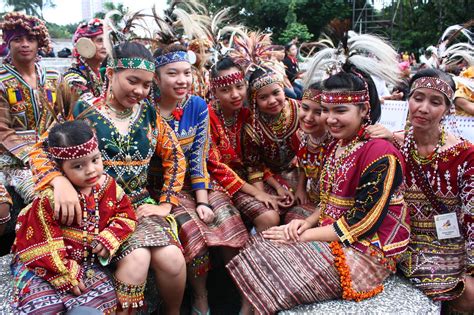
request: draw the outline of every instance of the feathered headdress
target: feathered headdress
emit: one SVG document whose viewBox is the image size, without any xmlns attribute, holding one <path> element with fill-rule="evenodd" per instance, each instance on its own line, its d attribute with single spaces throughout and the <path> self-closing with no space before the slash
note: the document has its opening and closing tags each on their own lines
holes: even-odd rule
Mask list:
<svg viewBox="0 0 474 315">
<path fill-rule="evenodd" d="M 462 25 L 454 25 L 447 28 L 444 32 L 440 39 L 440 42 L 438 50 L 438 55 L 441 59 L 441 68 L 455 64 L 463 60 L 467 62 L 469 66 L 474 65 L 474 33 L 468 29 L 474 25 L 474 19 Z M 457 43 L 453 42 L 457 41 Z"/>
<path fill-rule="evenodd" d="M 138 69 L 153 72 L 155 71 L 155 66 L 153 62 L 140 58 L 117 58 L 114 53 L 114 47 L 115 47 L 125 42 L 144 39 L 135 34 L 134 30 L 140 25 L 140 21 L 147 15 L 142 14 L 140 11 L 123 17 L 124 25 L 120 28 L 114 21 L 113 16 L 122 14 L 118 11 L 114 10 L 106 14 L 104 21 L 104 45 L 107 51 L 108 58 L 107 62 L 107 66 L 117 69 Z"/>
<path fill-rule="evenodd" d="M 152 16 L 156 25 L 155 35 L 161 46 L 166 46 L 178 42 L 184 35 L 190 39 L 200 39 L 209 37 L 208 27 L 210 20 L 203 5 L 194 0 L 174 0 L 170 2 L 170 7 L 164 11 L 162 15 L 157 12 L 154 5 L 152 9 Z"/>
<path fill-rule="evenodd" d="M 307 87 L 316 82 L 324 80 L 329 76 L 341 71 L 344 65 L 351 65 L 369 75 L 377 77 L 388 83 L 396 84 L 400 82 L 400 70 L 398 66 L 397 54 L 392 46 L 377 36 L 366 34 L 360 35 L 348 30 L 337 46 L 325 48 L 314 55 L 309 65 L 304 82 L 304 86 Z"/>
</svg>

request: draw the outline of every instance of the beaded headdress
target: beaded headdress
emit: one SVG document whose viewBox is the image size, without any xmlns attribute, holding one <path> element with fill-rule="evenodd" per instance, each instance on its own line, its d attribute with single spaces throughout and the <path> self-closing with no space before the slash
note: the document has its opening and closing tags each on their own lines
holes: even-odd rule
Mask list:
<svg viewBox="0 0 474 315">
<path fill-rule="evenodd" d="M 211 78 L 211 89 L 215 89 L 235 84 L 239 82 L 241 82 L 245 80 L 243 73 L 241 71 L 237 71 L 228 75 L 220 76 L 213 78 Z"/>
<path fill-rule="evenodd" d="M 63 160 L 69 160 L 81 158 L 87 156 L 98 148 L 98 142 L 96 136 L 93 136 L 91 139 L 84 143 L 79 145 L 66 147 L 50 147 L 49 152 L 54 159 Z"/>
<path fill-rule="evenodd" d="M 303 101 L 306 100 L 312 101 L 318 103 L 322 102 L 321 101 L 321 95 L 322 91 L 319 89 L 308 88 L 304 90 L 304 92 L 302 98 Z"/>
<path fill-rule="evenodd" d="M 155 58 L 155 64 L 157 68 L 164 66 L 171 63 L 184 61 L 185 62 L 190 62 L 190 58 L 188 52 L 182 51 L 174 51 L 159 56 Z"/>
<path fill-rule="evenodd" d="M 154 73 L 155 69 L 155 63 L 141 58 L 121 58 L 117 59 L 114 59 L 111 65 L 114 69 L 138 69 L 148 71 Z"/>
<path fill-rule="evenodd" d="M 454 95 L 454 91 L 450 85 L 442 79 L 433 77 L 420 77 L 413 82 L 411 86 L 410 95 L 416 90 L 420 88 L 426 88 L 438 91 L 445 95 L 450 102 L 452 102 Z"/>
<path fill-rule="evenodd" d="M 89 22 L 85 23 L 85 22 L 80 24 L 77 28 L 73 36 L 73 43 L 77 43 L 78 39 L 85 37 L 90 38 L 103 34 L 104 30 L 103 29 L 103 21 L 97 18 L 93 18 Z"/>
<path fill-rule="evenodd" d="M 104 20 L 104 43 L 108 54 L 107 67 L 115 69 L 135 69 L 144 70 L 150 72 L 155 72 L 155 66 L 154 62 L 146 60 L 147 59 L 137 57 L 127 58 L 118 58 L 114 57 L 113 48 L 114 47 L 126 41 L 134 41 L 133 28 L 136 24 L 136 20 L 143 18 L 144 14 L 137 13 L 133 14 L 129 19 L 125 21 L 125 26 L 119 28 L 115 23 L 112 17 L 118 14 L 118 11 L 111 11 L 106 16 Z"/>
<path fill-rule="evenodd" d="M 9 12 L 4 16 L 3 20 L 0 24 L 0 29 L 2 29 L 3 35 L 3 39 L 8 45 L 12 39 L 19 36 L 29 35 L 37 37 L 38 42 L 38 48 L 44 48 L 48 53 L 52 49 L 50 37 L 48 30 L 44 22 L 38 18 L 33 16 L 29 16 L 22 13 L 16 12 Z"/>
</svg>

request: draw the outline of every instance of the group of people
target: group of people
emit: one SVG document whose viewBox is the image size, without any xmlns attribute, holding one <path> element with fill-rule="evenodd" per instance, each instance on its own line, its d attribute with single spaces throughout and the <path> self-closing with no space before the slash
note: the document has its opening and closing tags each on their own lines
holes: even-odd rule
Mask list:
<svg viewBox="0 0 474 315">
<path fill-rule="evenodd" d="M 341 47 L 321 49 L 312 59 L 304 76 L 295 69 L 290 81 L 293 93 L 300 93 L 301 101 L 285 96 L 285 85 L 280 66 L 272 61 L 270 36 L 254 32 L 233 31 L 229 47 L 215 39 L 206 44 L 216 53 L 208 54 L 181 45 L 175 27 L 191 22 L 200 30 L 199 19 L 185 19 L 169 10 L 152 42 L 160 42 L 154 52 L 140 40 L 129 39 L 115 27 L 104 27 L 104 21 L 96 19 L 80 25 L 74 35 L 74 62 L 64 74 L 45 70 L 37 60 L 38 49 L 49 49 L 50 38 L 42 20 L 15 12 L 6 14 L 0 26 L 10 52 L 0 69 L 0 233 L 16 231 L 11 268 L 15 286 L 14 312 L 21 314 L 76 312 L 130 314 L 146 308 L 145 294 L 158 294 L 165 314 L 179 314 L 186 283 L 192 288 L 192 314 L 210 314 L 206 284 L 214 255 L 219 256 L 241 293 L 241 314 L 270 314 L 302 304 L 334 299 L 361 301 L 382 292 L 384 280 L 399 268 L 413 284 L 434 300 L 449 301 L 454 310 L 474 311 L 474 145 L 447 132 L 443 123 L 452 111 L 457 89 L 450 75 L 434 68 L 417 72 L 409 81 L 409 128 L 394 134 L 377 124 L 382 107 L 371 75 L 396 84 L 400 77 L 396 53 L 390 45 L 373 35 L 351 35 Z M 213 57 L 210 69 L 196 59 Z M 289 62 L 295 62 L 294 45 L 289 45 Z M 207 41 L 195 37 L 197 44 Z"/>
</svg>

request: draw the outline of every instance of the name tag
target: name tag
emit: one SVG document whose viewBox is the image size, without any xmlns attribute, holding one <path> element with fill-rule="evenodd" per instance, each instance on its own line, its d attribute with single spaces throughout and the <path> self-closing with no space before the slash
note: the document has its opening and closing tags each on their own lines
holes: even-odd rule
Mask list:
<svg viewBox="0 0 474 315">
<path fill-rule="evenodd" d="M 439 240 L 455 238 L 460 237 L 460 233 L 456 213 L 450 213 L 434 216 L 435 225 L 436 225 L 437 236 Z"/>
</svg>

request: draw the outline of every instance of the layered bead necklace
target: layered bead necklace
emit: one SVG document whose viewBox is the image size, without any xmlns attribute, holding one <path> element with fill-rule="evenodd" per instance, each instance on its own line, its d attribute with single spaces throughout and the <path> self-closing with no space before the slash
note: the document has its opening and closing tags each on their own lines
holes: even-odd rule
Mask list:
<svg viewBox="0 0 474 315">
<path fill-rule="evenodd" d="M 92 239 L 95 240 L 99 233 L 99 222 L 100 218 L 99 207 L 98 193 L 96 187 L 92 187 L 92 192 L 94 203 L 94 212 L 88 210 L 86 197 L 81 193 L 79 195 L 80 200 L 83 206 L 82 220 L 83 226 L 83 230 L 82 234 L 83 238 L 83 264 L 85 268 L 89 262 L 89 267 L 86 272 L 87 278 L 91 278 L 95 276 L 95 272 L 92 268 L 96 258 L 96 254 L 89 251 L 88 247 L 94 247 L 88 241 L 90 233 L 92 235 Z M 90 257 L 88 262 L 89 255 Z"/>
<path fill-rule="evenodd" d="M 217 112 L 224 128 L 224 132 L 233 148 L 236 149 L 237 147 L 237 122 L 241 109 L 237 110 L 233 113 L 233 117 L 231 119 L 227 119 L 225 118 L 221 107 L 219 103 L 217 105 Z"/>
<path fill-rule="evenodd" d="M 109 117 L 114 118 L 118 121 L 123 122 L 129 121 L 133 113 L 133 108 L 126 108 L 125 110 L 121 111 L 120 111 L 116 109 L 110 104 L 106 102 L 106 104 L 105 108 Z M 114 115 L 111 114 L 113 113 Z"/>
<path fill-rule="evenodd" d="M 301 144 L 301 148 L 303 151 L 301 162 L 307 177 L 310 178 L 316 178 L 319 176 L 319 172 L 326 149 L 326 148 L 323 144 L 327 143 L 330 137 L 330 135 L 326 132 L 323 136 L 316 141 L 309 135 L 305 135 L 302 140 Z"/>
<path fill-rule="evenodd" d="M 321 215 L 321 219 L 323 218 L 322 214 L 325 212 L 329 199 L 329 197 L 332 191 L 336 175 L 339 170 L 347 157 L 354 152 L 356 145 L 362 142 L 362 145 L 358 146 L 361 147 L 367 140 L 363 138 L 361 139 L 357 134 L 347 145 L 343 145 L 344 140 L 340 139 L 335 146 L 324 166 L 322 170 L 320 184 L 320 194 L 321 198 L 320 203 Z M 344 151 L 336 158 L 336 154 L 339 148 L 344 148 Z"/>
</svg>

